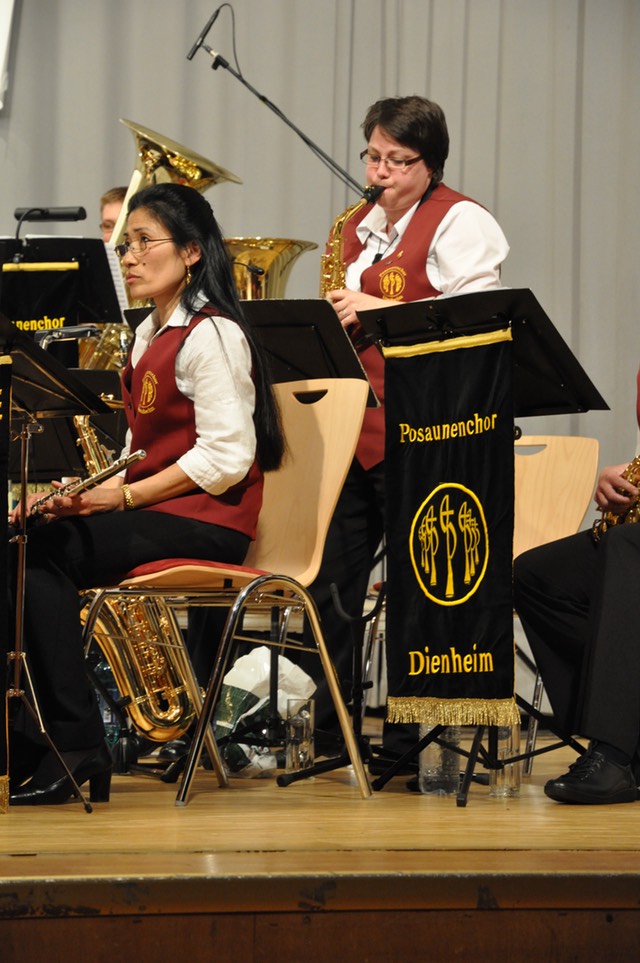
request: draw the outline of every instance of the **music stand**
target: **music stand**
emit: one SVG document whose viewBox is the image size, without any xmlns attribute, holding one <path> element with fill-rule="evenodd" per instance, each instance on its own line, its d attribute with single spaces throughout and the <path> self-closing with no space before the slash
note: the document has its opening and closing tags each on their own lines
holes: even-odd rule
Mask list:
<svg viewBox="0 0 640 963">
<path fill-rule="evenodd" d="M 77 264 L 78 283 L 75 302 L 64 326 L 91 323 L 124 322 L 123 311 L 129 306 L 121 269 L 115 250 L 98 238 L 38 236 L 30 236 L 20 240 L 9 238 L 0 238 L 0 261 L 6 280 L 14 272 L 19 273 L 27 264 L 32 271 L 46 271 L 48 264 L 69 265 L 70 269 Z M 16 313 L 22 318 L 25 310 L 29 310 L 29 318 L 36 317 L 40 307 L 46 312 L 48 307 L 46 300 L 50 293 L 39 284 L 38 304 L 26 306 L 9 303 L 6 289 L 0 301 L 0 310 L 10 316 Z"/>
<path fill-rule="evenodd" d="M 12 356 L 11 397 L 11 414 L 22 421 L 21 440 L 21 457 L 22 485 L 20 511 L 20 528 L 12 539 L 18 548 L 15 613 L 15 648 L 8 653 L 9 667 L 13 662 L 12 680 L 6 690 L 5 718 L 7 718 L 10 698 L 19 698 L 38 726 L 41 733 L 67 773 L 87 813 L 93 810 L 83 795 L 67 765 L 46 731 L 39 708 L 24 652 L 24 619 L 27 534 L 26 525 L 26 480 L 28 476 L 28 443 L 31 433 L 41 430 L 37 419 L 68 417 L 75 415 L 108 414 L 110 409 L 57 361 L 20 331 L 4 315 L 0 314 L 0 354 Z M 25 690 L 21 686 L 23 669 L 27 680 L 32 704 L 27 699 Z"/>
<path fill-rule="evenodd" d="M 499 289 L 492 291 L 394 305 L 388 308 L 358 312 L 358 318 L 369 340 L 380 347 L 421 344 L 491 332 L 510 327 L 513 339 L 513 404 L 515 417 L 577 413 L 593 409 L 607 410 L 608 406 L 529 289 Z M 468 760 L 457 798 L 457 805 L 465 805 L 469 786 L 479 753 L 488 768 L 498 768 L 495 731 L 489 726 L 489 752 L 483 749 L 481 742 L 484 726 L 477 726 L 470 753 L 455 749 Z M 373 782 L 372 788 L 379 790 L 398 772 L 432 741 L 439 741 L 447 726 L 436 726 Z M 527 711 L 533 708 L 516 696 L 519 705 Z M 527 758 L 528 753 L 510 758 L 511 763 Z"/>
<path fill-rule="evenodd" d="M 497 289 L 497 290 L 397 305 L 384 309 L 358 312 L 358 318 L 370 341 L 380 345 L 404 345 L 436 341 L 458 336 L 479 334 L 511 326 L 513 338 L 513 365 L 514 417 L 578 413 L 590 410 L 608 410 L 608 406 L 535 297 L 529 289 Z"/>
<path fill-rule="evenodd" d="M 296 300 L 263 299 L 242 301 L 243 311 L 256 340 L 263 347 L 268 359 L 272 383 L 280 383 L 308 379 L 346 377 L 367 380 L 367 376 L 350 339 L 341 324 L 333 307 L 324 299 Z M 367 406 L 375 407 L 379 404 L 374 393 L 370 390 Z"/>
<path fill-rule="evenodd" d="M 79 442 L 78 433 L 72 418 L 47 418 L 41 423 L 39 432 L 30 438 L 29 471 L 27 482 L 50 482 L 51 479 L 85 474 L 87 466 Z M 123 447 L 126 433 L 126 420 L 121 400 L 120 375 L 118 371 L 102 369 L 71 369 L 66 371 L 99 398 L 108 402 L 110 414 L 92 417 L 91 422 L 100 444 L 117 455 Z M 19 446 L 13 446 L 10 450 L 8 475 L 11 482 L 22 481 L 21 474 L 22 468 Z"/>
</svg>

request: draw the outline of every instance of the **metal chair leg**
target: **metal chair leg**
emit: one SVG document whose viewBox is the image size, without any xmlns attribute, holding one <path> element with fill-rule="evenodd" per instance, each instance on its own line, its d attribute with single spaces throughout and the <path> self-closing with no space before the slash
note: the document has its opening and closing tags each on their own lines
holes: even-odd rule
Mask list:
<svg viewBox="0 0 640 963">
<path fill-rule="evenodd" d="M 529 718 L 526 741 L 526 753 L 532 753 L 535 749 L 538 727 L 538 718 L 532 714 Z M 540 712 L 544 694 L 544 687 L 540 672 L 536 671 L 534 687 L 532 698 L 532 706 L 538 713 Z M 530 775 L 532 770 L 533 756 L 529 755 L 524 762 L 523 769 L 523 775 Z"/>
</svg>

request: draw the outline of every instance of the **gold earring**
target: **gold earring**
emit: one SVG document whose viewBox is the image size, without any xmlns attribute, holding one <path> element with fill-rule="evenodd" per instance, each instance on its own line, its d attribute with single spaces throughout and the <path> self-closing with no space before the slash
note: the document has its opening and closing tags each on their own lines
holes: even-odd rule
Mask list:
<svg viewBox="0 0 640 963">
<path fill-rule="evenodd" d="M 187 287 L 191 282 L 192 278 L 191 268 L 190 270 L 190 265 L 187 265 L 186 278 L 186 283 Z"/>
</svg>

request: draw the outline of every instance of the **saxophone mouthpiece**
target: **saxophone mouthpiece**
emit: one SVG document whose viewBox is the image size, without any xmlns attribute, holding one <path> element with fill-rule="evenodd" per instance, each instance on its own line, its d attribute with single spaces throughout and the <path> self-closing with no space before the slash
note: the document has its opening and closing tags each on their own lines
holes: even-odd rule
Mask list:
<svg viewBox="0 0 640 963">
<path fill-rule="evenodd" d="M 367 185 L 363 190 L 363 196 L 369 203 L 374 203 L 382 193 L 386 187 L 379 185 Z"/>
</svg>

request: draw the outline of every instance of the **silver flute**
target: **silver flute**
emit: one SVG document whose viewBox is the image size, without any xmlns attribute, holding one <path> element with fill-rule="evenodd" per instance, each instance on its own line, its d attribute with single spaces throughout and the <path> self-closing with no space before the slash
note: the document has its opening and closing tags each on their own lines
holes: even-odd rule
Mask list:
<svg viewBox="0 0 640 963">
<path fill-rule="evenodd" d="M 64 496 L 73 495 L 94 487 L 116 474 L 131 464 L 146 457 L 146 450 L 140 449 L 120 459 L 103 469 L 83 479 L 71 482 L 61 488 L 52 490 L 34 502 L 30 509 L 29 515 L 40 515 L 42 506 L 52 498 L 59 495 Z"/>
</svg>

